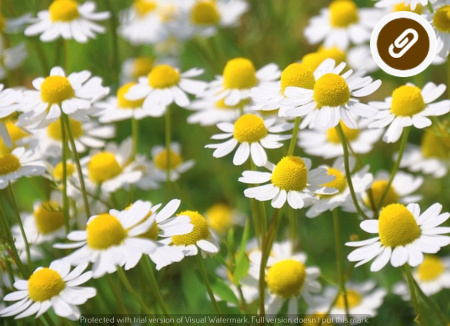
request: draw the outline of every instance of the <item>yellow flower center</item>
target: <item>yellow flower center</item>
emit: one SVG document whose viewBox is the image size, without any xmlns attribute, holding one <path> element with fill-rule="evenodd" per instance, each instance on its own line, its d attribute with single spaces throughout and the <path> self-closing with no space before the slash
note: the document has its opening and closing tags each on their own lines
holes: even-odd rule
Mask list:
<svg viewBox="0 0 450 326">
<path fill-rule="evenodd" d="M 42 268 L 31 275 L 28 281 L 28 288 L 29 296 L 31 300 L 36 302 L 40 302 L 48 300 L 57 295 L 65 288 L 65 284 L 59 273 L 49 268 Z"/>
<path fill-rule="evenodd" d="M 306 55 L 302 58 L 302 63 L 307 66 L 313 71 L 326 59 L 330 58 L 335 60 L 336 64 L 338 64 L 346 60 L 346 53 L 335 46 L 331 48 L 321 48 L 316 52 L 310 53 Z"/>
<path fill-rule="evenodd" d="M 76 1 L 70 0 L 56 0 L 50 5 L 49 9 L 50 17 L 51 21 L 56 22 L 60 21 L 61 22 L 68 22 L 74 20 L 80 16 L 78 9 L 78 5 Z"/>
<path fill-rule="evenodd" d="M 359 130 L 357 129 L 353 129 L 349 128 L 341 119 L 340 124 L 344 132 L 346 139 L 351 142 L 352 141 L 358 138 L 359 134 Z M 339 136 L 339 134 L 335 126 L 332 128 L 328 129 L 326 134 L 327 136 L 327 140 L 332 143 L 337 144 L 341 144 L 341 140 Z"/>
<path fill-rule="evenodd" d="M 168 88 L 177 85 L 180 80 L 180 76 L 177 70 L 169 65 L 164 64 L 160 65 L 154 67 L 148 75 L 148 81 L 150 86 L 157 89 Z"/>
<path fill-rule="evenodd" d="M 142 0 L 136 0 L 133 2 L 133 6 L 139 16 L 143 16 L 155 10 L 157 6 L 157 2 L 156 1 Z"/>
<path fill-rule="evenodd" d="M 450 5 L 444 5 L 436 10 L 433 17 L 433 24 L 435 28 L 439 31 L 443 32 L 448 33 L 450 32 Z"/>
<path fill-rule="evenodd" d="M 16 126 L 14 122 L 7 117 L 5 118 L 0 119 L 0 123 L 2 122 L 4 123 L 9 134 L 11 138 L 13 144 L 12 148 L 7 147 L 4 143 L 3 139 L 0 138 L 0 156 L 2 156 L 6 154 L 11 152 L 15 146 L 16 142 L 21 139 L 29 135 L 29 134 L 24 131 L 20 128 Z"/>
<path fill-rule="evenodd" d="M 412 213 L 402 204 L 390 204 L 392 205 L 385 206 L 380 213 L 379 220 L 379 234 L 381 243 L 387 247 L 405 246 L 420 237 L 421 231 Z"/>
<path fill-rule="evenodd" d="M 3 32 L 6 26 L 6 22 L 3 16 L 4 15 L 0 15 L 0 33 L 4 33 Z"/>
<path fill-rule="evenodd" d="M 339 28 L 343 28 L 347 27 L 352 24 L 358 22 L 358 13 L 356 4 L 350 0 L 337 0 L 330 4 L 329 9 L 330 18 L 330 22 L 331 26 Z"/>
<path fill-rule="evenodd" d="M 251 143 L 259 141 L 266 136 L 268 132 L 266 127 L 262 118 L 256 115 L 252 114 L 244 114 L 235 122 L 234 127 L 234 137 L 237 141 L 241 143 L 246 142 Z"/>
<path fill-rule="evenodd" d="M 418 265 L 417 272 L 418 276 L 421 281 L 430 281 L 434 280 L 440 276 L 441 276 L 444 271 L 445 271 L 445 267 L 440 258 L 436 256 L 425 255 L 423 263 L 419 266 Z"/>
<path fill-rule="evenodd" d="M 243 58 L 236 58 L 228 61 L 223 71 L 224 83 L 225 88 L 230 89 L 247 89 L 251 88 L 257 84 L 257 81 L 254 64 L 249 59 Z"/>
<path fill-rule="evenodd" d="M 209 208 L 206 214 L 207 221 L 210 227 L 215 231 L 222 234 L 226 233 L 233 225 L 232 214 L 232 210 L 230 206 L 222 203 L 218 203 L 220 204 L 216 204 Z"/>
<path fill-rule="evenodd" d="M 397 4 L 393 6 L 393 12 L 406 11 L 414 12 L 415 13 L 420 15 L 423 11 L 423 6 L 419 4 L 417 4 L 415 9 L 413 10 L 411 10 L 411 6 L 410 5 L 406 5 L 402 2 Z"/>
<path fill-rule="evenodd" d="M 42 234 L 47 234 L 57 230 L 64 225 L 64 215 L 60 206 L 57 202 L 53 201 L 45 201 L 39 205 L 39 207 L 35 210 L 33 214 L 38 231 Z"/>
<path fill-rule="evenodd" d="M 321 77 L 317 80 L 314 86 L 314 92 L 313 97 L 319 108 L 324 106 L 335 107 L 346 104 L 350 98 L 350 91 L 347 83 L 344 78 L 336 74 L 332 73 L 327 73 Z"/>
<path fill-rule="evenodd" d="M 338 190 L 338 193 L 331 195 L 321 195 L 321 197 L 326 198 L 334 196 L 343 192 L 347 187 L 347 183 L 346 178 L 343 173 L 339 170 L 334 168 L 328 168 L 327 172 L 329 176 L 330 175 L 335 176 L 334 180 L 320 186 L 322 186 L 334 188 Z"/>
<path fill-rule="evenodd" d="M 88 224 L 86 228 L 87 232 L 87 243 L 90 248 L 97 250 L 103 250 L 113 246 L 121 244 L 126 237 L 127 233 L 117 218 L 106 213 L 99 215 Z"/>
<path fill-rule="evenodd" d="M 291 86 L 309 89 L 313 89 L 315 82 L 315 78 L 311 69 L 307 65 L 299 63 L 293 63 L 286 67 L 283 71 L 281 75 L 281 90 L 284 95 L 285 88 Z"/>
<path fill-rule="evenodd" d="M 165 149 L 163 150 L 154 157 L 154 163 L 156 167 L 162 170 L 166 170 L 169 162 L 170 165 L 170 169 L 174 169 L 182 163 L 182 157 L 178 154 L 172 151 L 170 151 L 169 155 L 167 155 L 167 151 Z"/>
<path fill-rule="evenodd" d="M 14 172 L 20 169 L 21 165 L 19 160 L 15 155 L 8 153 L 7 153 L 2 156 L 0 156 L 0 175 L 6 175 Z"/>
<path fill-rule="evenodd" d="M 437 135 L 432 132 L 434 131 L 426 131 L 423 135 L 421 142 L 421 149 L 422 153 L 425 158 L 431 158 L 448 159 L 450 151 L 450 135 L 444 136 L 446 135 Z"/>
<path fill-rule="evenodd" d="M 148 231 L 144 233 L 139 235 L 138 237 L 143 238 L 154 240 L 158 239 L 157 238 L 158 232 L 158 227 L 155 221 L 148 230 Z M 151 210 L 142 220 L 125 231 L 129 231 L 130 229 L 135 227 L 145 222 L 153 213 Z M 132 204 L 125 209 L 128 210 L 132 207 Z"/>
<path fill-rule="evenodd" d="M 62 180 L 63 178 L 63 163 L 61 162 L 59 162 L 55 167 L 53 171 L 53 177 L 57 180 Z M 74 165 L 70 163 L 66 163 L 66 171 L 67 177 L 69 177 L 73 175 L 75 171 L 75 167 Z"/>
<path fill-rule="evenodd" d="M 153 67 L 154 60 L 152 58 L 144 57 L 138 57 L 133 60 L 132 69 L 132 75 L 135 80 L 139 77 L 143 76 L 147 76 L 151 71 Z"/>
<path fill-rule="evenodd" d="M 284 298 L 289 298 L 294 296 L 298 294 L 301 290 L 304 284 L 306 276 L 305 267 L 301 262 L 290 259 L 287 259 L 276 263 L 270 267 L 266 275 L 266 280 L 268 288 L 275 294 Z"/>
<path fill-rule="evenodd" d="M 217 8 L 215 1 L 209 0 L 199 0 L 193 7 L 191 12 L 190 17 L 192 23 L 198 25 L 214 25 L 220 23 L 220 15 Z"/>
<path fill-rule="evenodd" d="M 88 175 L 91 180 L 96 183 L 99 184 L 115 177 L 121 173 L 122 169 L 116 159 L 115 154 L 108 152 L 101 152 L 94 155 L 91 159 L 87 166 L 88 168 Z"/>
<path fill-rule="evenodd" d="M 238 104 L 230 106 L 225 104 L 225 99 L 220 99 L 222 100 L 217 101 L 215 105 L 215 106 L 217 109 L 230 110 L 236 110 L 241 108 L 250 103 L 250 99 L 245 99 L 241 100 Z"/>
<path fill-rule="evenodd" d="M 192 231 L 188 234 L 172 236 L 172 242 L 176 245 L 192 245 L 197 243 L 197 241 L 204 239 L 208 239 L 210 235 L 210 231 L 209 230 L 208 225 L 204 217 L 197 212 L 188 210 L 180 213 L 179 215 L 185 215 L 189 216 L 191 220 L 191 224 L 194 226 Z"/>
<path fill-rule="evenodd" d="M 177 11 L 177 7 L 173 4 L 165 4 L 167 5 L 163 5 L 158 11 L 158 16 L 160 21 L 165 23 L 173 21 L 176 19 L 178 10 Z"/>
<path fill-rule="evenodd" d="M 59 119 L 49 124 L 47 128 L 47 134 L 50 138 L 58 141 L 62 141 L 61 119 Z M 82 123 L 73 119 L 69 118 L 69 121 L 72 133 L 74 139 L 77 139 L 83 135 L 83 132 Z M 65 132 L 65 139 L 68 139 L 69 136 L 67 130 Z"/>
<path fill-rule="evenodd" d="M 375 206 L 379 205 L 382 196 L 388 184 L 388 180 L 377 180 L 373 182 L 370 188 Z M 383 203 L 383 207 L 391 204 L 398 203 L 399 196 L 394 188 L 390 186 L 386 196 Z M 364 197 L 364 202 L 367 207 L 371 207 L 369 196 Z"/>
<path fill-rule="evenodd" d="M 292 190 L 297 191 L 301 191 L 306 187 L 307 181 L 307 168 L 304 162 L 300 157 L 292 156 L 283 157 L 275 167 L 273 171 L 271 180 L 272 184 L 281 189 L 288 191 Z"/>
<path fill-rule="evenodd" d="M 349 289 L 348 288 L 346 292 L 348 307 L 351 308 L 357 306 L 361 303 L 362 299 L 362 296 L 357 292 L 353 290 Z M 342 309 L 345 309 L 345 303 L 344 296 L 340 293 L 336 302 L 336 306 Z"/>
<path fill-rule="evenodd" d="M 418 87 L 409 85 L 401 86 L 394 90 L 392 97 L 391 111 L 394 115 L 399 116 L 412 116 L 424 110 L 425 108 L 425 103 L 421 91 Z"/>
<path fill-rule="evenodd" d="M 145 99 L 144 98 L 139 100 L 128 100 L 125 98 L 125 94 L 129 91 L 129 89 L 133 86 L 137 84 L 133 82 L 130 82 L 120 87 L 117 92 L 117 104 L 118 108 L 123 109 L 132 109 L 141 108 Z"/>
<path fill-rule="evenodd" d="M 71 98 L 75 95 L 74 91 L 69 81 L 66 77 L 60 76 L 48 76 L 41 85 L 41 98 L 43 102 L 51 104 L 55 104 L 60 103 Z M 64 0 L 59 0 L 56 2 L 63 1 Z"/>
</svg>

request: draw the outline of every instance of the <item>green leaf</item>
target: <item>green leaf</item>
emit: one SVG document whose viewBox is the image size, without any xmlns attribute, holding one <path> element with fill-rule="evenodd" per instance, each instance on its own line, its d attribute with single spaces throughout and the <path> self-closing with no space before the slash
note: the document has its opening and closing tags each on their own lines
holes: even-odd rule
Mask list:
<svg viewBox="0 0 450 326">
<path fill-rule="evenodd" d="M 224 281 L 218 278 L 214 279 L 214 283 L 211 284 L 212 289 L 215 294 L 223 300 L 230 303 L 237 305 L 239 305 L 239 301 L 232 290 L 230 288 Z"/>
<path fill-rule="evenodd" d="M 245 255 L 240 255 L 237 260 L 236 263 L 236 267 L 233 274 L 234 284 L 239 284 L 242 277 L 246 276 L 248 273 L 249 264 L 249 260 L 247 256 Z"/>
</svg>

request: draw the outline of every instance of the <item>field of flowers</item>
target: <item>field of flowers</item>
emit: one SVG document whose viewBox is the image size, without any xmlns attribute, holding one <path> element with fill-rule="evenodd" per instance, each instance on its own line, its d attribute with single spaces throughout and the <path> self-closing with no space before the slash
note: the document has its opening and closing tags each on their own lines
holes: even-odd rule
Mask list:
<svg viewBox="0 0 450 326">
<path fill-rule="evenodd" d="M 239 318 L 248 317 L 246 325 L 396 325 L 450 326 L 450 186 L 448 170 L 450 166 L 450 0 L 165 0 L 0 0 L 0 325 L 88 325 L 96 318 L 113 317 L 116 325 L 212 324 L 205 316 L 223 317 L 222 324 L 240 324 Z M 403 78 L 391 76 L 379 69 L 371 57 L 369 43 L 372 30 L 380 19 L 395 11 L 411 11 L 426 18 L 435 30 L 439 50 L 431 66 L 417 76 Z M 105 318 L 96 324 L 109 324 Z"/>
</svg>

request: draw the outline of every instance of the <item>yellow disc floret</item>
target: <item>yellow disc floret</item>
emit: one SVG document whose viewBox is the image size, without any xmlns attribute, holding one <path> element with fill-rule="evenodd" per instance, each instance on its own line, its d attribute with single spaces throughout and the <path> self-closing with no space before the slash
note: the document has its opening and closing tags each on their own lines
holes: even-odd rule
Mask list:
<svg viewBox="0 0 450 326">
<path fill-rule="evenodd" d="M 307 183 L 307 168 L 304 162 L 300 157 L 292 156 L 283 157 L 275 167 L 273 171 L 271 180 L 272 184 L 279 188 L 283 190 L 290 191 L 290 190 L 297 191 L 301 191 L 306 187 Z"/>
<path fill-rule="evenodd" d="M 431 281 L 436 279 L 441 276 L 444 271 L 445 271 L 445 267 L 441 259 L 437 256 L 425 255 L 422 264 L 418 266 L 417 271 L 418 276 L 420 281 Z"/>
<path fill-rule="evenodd" d="M 358 13 L 356 4 L 350 0 L 337 0 L 330 4 L 329 9 L 329 17 L 331 26 L 339 28 L 343 28 L 347 27 L 352 24 L 358 22 Z"/>
<path fill-rule="evenodd" d="M 148 79 L 149 85 L 153 88 L 158 89 L 169 88 L 177 85 L 180 80 L 180 76 L 177 70 L 170 66 L 171 65 L 163 64 L 154 67 L 148 75 Z"/>
<path fill-rule="evenodd" d="M 74 91 L 67 77 L 57 76 L 52 76 L 46 77 L 41 86 L 40 93 L 41 91 L 41 98 L 43 102 L 51 104 L 55 104 L 60 103 L 71 98 L 75 95 Z"/>
<path fill-rule="evenodd" d="M 113 246 L 121 244 L 126 237 L 127 233 L 117 218 L 109 214 L 104 213 L 99 215 L 88 224 L 86 229 L 87 231 L 87 243 L 90 248 L 97 250 L 103 250 Z"/>
<path fill-rule="evenodd" d="M 172 236 L 172 242 L 176 245 L 192 245 L 196 244 L 200 240 L 205 240 L 210 237 L 210 233 L 207 222 L 204 217 L 197 212 L 188 210 L 182 212 L 177 215 L 185 215 L 189 216 L 191 220 L 191 224 L 193 224 L 193 230 L 189 233 L 181 235 Z"/>
<path fill-rule="evenodd" d="M 374 181 L 370 188 L 375 206 L 378 206 L 380 202 L 381 198 L 385 191 L 388 184 L 388 180 L 378 180 Z M 391 204 L 397 203 L 399 199 L 399 196 L 396 191 L 391 185 L 384 200 L 383 205 L 384 206 Z M 371 207 L 370 200 L 368 196 L 364 198 L 364 202 L 367 207 Z"/>
<path fill-rule="evenodd" d="M 45 201 L 38 206 L 33 213 L 34 219 L 39 233 L 43 234 L 47 234 L 57 230 L 64 225 L 64 215 L 62 211 L 61 207 L 57 202 L 53 201 Z"/>
<path fill-rule="evenodd" d="M 358 306 L 360 304 L 362 300 L 362 296 L 357 292 L 353 290 L 349 289 L 348 288 L 346 292 L 348 307 L 350 308 Z M 336 301 L 336 305 L 338 308 L 345 309 L 346 306 L 344 297 L 341 293 Z"/>
<path fill-rule="evenodd" d="M 61 162 L 59 162 L 55 167 L 53 171 L 53 177 L 57 180 L 62 180 L 63 178 L 63 163 Z M 69 177 L 73 175 L 75 171 L 75 167 L 74 164 L 70 163 L 66 163 L 66 171 L 67 177 Z"/>
<path fill-rule="evenodd" d="M 404 5 L 406 4 L 402 2 L 397 4 L 393 6 L 393 12 L 406 11 L 414 12 L 415 13 L 421 15 L 423 12 L 423 6 L 419 4 L 417 4 L 415 9 L 413 10 L 412 10 L 410 5 Z"/>
<path fill-rule="evenodd" d="M 315 82 L 315 78 L 311 69 L 306 65 L 299 63 L 293 63 L 286 67 L 283 71 L 281 75 L 281 90 L 283 94 L 285 90 L 289 86 L 304 88 L 309 89 L 313 89 Z"/>
<path fill-rule="evenodd" d="M 435 28 L 439 31 L 447 33 L 450 32 L 450 5 L 444 5 L 436 10 L 433 17 L 433 24 Z"/>
<path fill-rule="evenodd" d="M 334 188 L 338 190 L 338 193 L 331 195 L 324 195 L 327 196 L 327 197 L 342 193 L 347 187 L 347 183 L 345 175 L 339 170 L 334 168 L 328 168 L 327 171 L 328 175 L 332 176 L 336 176 L 334 180 L 320 186 Z"/>
<path fill-rule="evenodd" d="M 254 64 L 249 59 L 243 58 L 234 58 L 236 59 L 229 60 L 226 65 L 223 72 L 224 84 L 225 88 L 230 89 L 247 89 L 251 88 L 257 84 L 257 81 Z"/>
<path fill-rule="evenodd" d="M 180 165 L 183 161 L 182 157 L 177 153 L 173 151 L 170 151 L 168 156 L 166 151 L 165 149 L 163 150 L 154 157 L 154 163 L 156 167 L 162 170 L 166 170 L 169 163 L 170 169 L 174 169 Z"/>
<path fill-rule="evenodd" d="M 114 154 L 109 152 L 101 152 L 94 155 L 93 156 L 87 166 L 88 168 L 88 175 L 91 180 L 96 183 L 99 184 L 115 177 L 121 173 L 122 169 L 117 160 Z"/>
<path fill-rule="evenodd" d="M 387 247 L 405 246 L 420 237 L 421 231 L 412 213 L 402 204 L 390 204 L 392 205 L 385 206 L 380 213 L 378 223 L 379 221 L 379 234 L 381 243 Z"/>
<path fill-rule="evenodd" d="M 47 135 L 54 140 L 61 141 L 62 141 L 61 119 L 59 119 L 49 124 L 47 128 Z M 72 132 L 73 138 L 77 139 L 83 135 L 83 132 L 82 123 L 73 119 L 69 118 L 70 127 Z M 67 130 L 65 132 L 65 139 L 68 139 L 69 137 Z"/>
<path fill-rule="evenodd" d="M 425 103 L 421 91 L 418 87 L 410 85 L 401 86 L 394 90 L 392 97 L 391 111 L 394 115 L 399 116 L 412 116 L 424 110 L 425 108 Z"/>
<path fill-rule="evenodd" d="M 264 120 L 260 117 L 256 115 L 252 114 L 244 114 L 235 122 L 234 127 L 234 137 L 238 142 L 242 143 L 246 142 L 251 143 L 259 141 L 267 135 L 268 131 L 264 124 Z"/>
<path fill-rule="evenodd" d="M 20 169 L 21 166 L 20 161 L 15 155 L 9 153 L 3 154 L 5 155 L 0 156 L 0 175 L 6 175 L 14 172 Z"/>
<path fill-rule="evenodd" d="M 276 263 L 270 267 L 266 275 L 266 279 L 267 285 L 271 292 L 275 294 L 284 298 L 289 298 L 294 296 L 298 294 L 301 290 L 304 284 L 306 276 L 305 268 L 302 262 L 290 259 L 288 259 Z"/>
<path fill-rule="evenodd" d="M 125 94 L 129 91 L 129 89 L 133 86 L 137 84 L 133 82 L 130 82 L 120 87 L 117 92 L 117 104 L 118 108 L 123 109 L 132 109 L 141 108 L 145 99 L 145 98 L 138 100 L 129 100 L 125 98 Z"/>
<path fill-rule="evenodd" d="M 157 6 L 157 2 L 156 1 L 148 0 L 136 0 L 133 2 L 133 6 L 139 16 L 143 16 L 155 10 Z"/>
<path fill-rule="evenodd" d="M 352 141 L 358 138 L 359 134 L 359 130 L 357 129 L 353 129 L 349 128 L 341 119 L 340 123 L 347 141 Z M 328 129 L 326 133 L 327 139 L 329 142 L 336 144 L 341 144 L 341 140 L 339 136 L 339 134 L 336 127 L 335 127 Z"/>
<path fill-rule="evenodd" d="M 345 79 L 337 74 L 331 73 L 327 73 L 319 78 L 316 82 L 314 86 L 314 92 L 313 97 L 319 108 L 324 106 L 335 107 L 346 104 L 350 98 L 350 91 L 347 83 Z"/>
<path fill-rule="evenodd" d="M 57 295 L 65 288 L 65 284 L 59 273 L 52 269 L 48 268 L 42 268 L 35 272 L 31 275 L 28 281 L 28 290 L 29 296 L 31 300 L 36 302 L 40 302 L 48 300 Z"/>
<path fill-rule="evenodd" d="M 215 1 L 211 0 L 201 0 L 196 2 L 192 8 L 190 15 L 191 22 L 196 25 L 217 25 L 220 21 L 220 15 L 216 5 Z"/>
<path fill-rule="evenodd" d="M 215 231 L 222 234 L 226 233 L 232 226 L 233 228 L 232 210 L 230 206 L 222 203 L 218 203 L 220 204 L 216 204 L 209 208 L 205 215 L 208 223 L 211 228 Z"/>
<path fill-rule="evenodd" d="M 78 9 L 78 5 L 76 1 L 70 0 L 56 0 L 49 6 L 49 12 L 51 21 L 56 22 L 68 22 L 74 20 L 80 16 Z"/>
<path fill-rule="evenodd" d="M 225 99 L 220 99 L 222 100 L 217 101 L 215 105 L 215 106 L 217 109 L 230 110 L 237 110 L 249 104 L 250 102 L 250 100 L 249 99 L 245 99 L 241 100 L 238 104 L 234 105 L 229 105 L 225 104 Z"/>
<path fill-rule="evenodd" d="M 334 59 L 337 65 L 338 64 L 346 60 L 346 53 L 337 47 L 326 48 L 322 47 L 316 52 L 310 53 L 306 55 L 302 58 L 302 63 L 307 66 L 313 71 L 325 60 L 329 58 Z"/>
<path fill-rule="evenodd" d="M 138 77 L 147 76 L 151 71 L 153 67 L 154 60 L 152 58 L 146 57 L 138 57 L 133 60 L 132 69 L 132 75 L 134 79 L 137 79 Z"/>
<path fill-rule="evenodd" d="M 450 154 L 450 135 L 439 135 L 435 134 L 432 130 L 427 130 L 423 135 L 421 142 L 421 148 L 422 154 L 425 158 L 429 158 L 448 159 Z"/>
</svg>

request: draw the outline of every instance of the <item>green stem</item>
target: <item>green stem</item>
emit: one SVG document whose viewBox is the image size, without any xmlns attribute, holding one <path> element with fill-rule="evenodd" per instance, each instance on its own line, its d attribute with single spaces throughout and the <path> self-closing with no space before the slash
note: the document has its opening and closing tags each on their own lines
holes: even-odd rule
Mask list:
<svg viewBox="0 0 450 326">
<path fill-rule="evenodd" d="M 431 13 L 434 13 L 434 9 L 431 3 L 429 1 L 428 3 L 428 7 Z"/>
<path fill-rule="evenodd" d="M 293 131 L 288 150 L 288 156 L 292 156 L 294 152 L 297 140 L 301 118 L 299 117 L 298 116 L 295 120 Z"/>
<path fill-rule="evenodd" d="M 41 66 L 45 75 L 49 73 L 49 66 L 47 61 L 46 56 L 41 47 L 39 39 L 35 38 L 34 38 L 32 42 L 32 43 L 34 47 L 38 58 L 41 64 Z"/>
<path fill-rule="evenodd" d="M 410 267 L 407 263 L 404 266 L 404 271 L 408 281 L 409 291 L 410 289 L 411 300 L 416 314 L 416 318 L 415 321 L 419 321 L 418 322 L 421 326 L 425 326 L 426 325 L 424 322 L 422 314 L 420 309 L 420 305 L 416 294 L 414 285 L 414 281 Z"/>
<path fill-rule="evenodd" d="M 296 215 L 294 210 L 292 207 L 288 207 L 289 230 L 289 235 L 290 241 L 293 247 L 294 248 L 295 248 L 297 240 L 298 235 L 296 231 L 297 231 L 297 220 L 295 215 Z"/>
<path fill-rule="evenodd" d="M 65 121 L 61 115 L 60 119 L 61 125 L 62 149 L 62 165 L 63 175 L 62 179 L 63 187 L 62 191 L 63 195 L 63 206 L 64 222 L 66 235 L 70 233 L 70 222 L 69 203 L 67 191 L 67 156 L 68 148 L 67 135 L 65 131 L 66 129 L 65 125 Z M 61 114 L 64 115 L 64 113 Z"/>
<path fill-rule="evenodd" d="M 119 308 L 126 317 L 127 315 L 127 310 L 123 302 L 122 295 L 118 290 L 117 284 L 113 279 L 111 275 L 112 274 L 107 274 L 106 277 L 109 287 L 113 293 L 114 296 L 117 301 Z M 101 291 L 99 291 L 103 294 L 105 292 Z"/>
<path fill-rule="evenodd" d="M 438 317 L 441 322 L 443 326 L 447 326 L 448 325 L 448 321 L 446 316 L 445 315 L 433 302 L 422 290 L 417 282 L 413 278 L 414 284 L 418 294 L 433 311 L 436 316 Z"/>
<path fill-rule="evenodd" d="M 170 196 L 170 184 L 171 180 L 170 176 L 171 164 L 171 126 L 170 111 L 170 107 L 166 107 L 165 120 L 165 139 L 166 161 L 166 178 L 167 200 L 169 200 Z"/>
<path fill-rule="evenodd" d="M 447 97 L 450 98 L 450 55 L 448 56 L 447 57 L 446 63 L 447 73 Z M 430 2 L 429 5 L 431 5 Z"/>
<path fill-rule="evenodd" d="M 266 220 L 264 203 L 256 200 L 257 199 L 250 199 L 251 210 L 255 231 L 255 235 L 259 244 L 261 245 L 266 235 L 266 230 L 267 224 Z M 252 160 L 249 161 L 250 166 L 250 170 L 257 171 L 256 166 Z M 252 185 L 255 186 L 257 185 Z"/>
<path fill-rule="evenodd" d="M 119 278 L 122 283 L 126 289 L 135 299 L 141 306 L 141 307 L 146 314 L 153 315 L 153 313 L 146 305 L 139 293 L 135 291 L 133 287 L 129 282 L 125 273 L 123 269 L 123 267 L 119 267 L 117 270 Z"/>
<path fill-rule="evenodd" d="M 49 315 L 49 314 L 47 311 L 43 316 L 43 317 L 48 324 L 48 325 L 53 326 L 55 326 L 55 324 Z"/>
<path fill-rule="evenodd" d="M 113 6 L 113 1 L 104 0 L 105 5 L 107 9 L 111 14 L 109 21 L 111 26 L 110 27 L 110 31 L 112 43 L 112 61 L 111 65 L 112 69 L 112 80 L 115 85 L 119 86 L 119 50 L 117 33 L 118 19 L 116 12 Z"/>
<path fill-rule="evenodd" d="M 69 67 L 70 69 L 69 62 L 69 52 L 70 54 L 69 45 L 69 40 L 65 39 L 64 42 L 64 61 L 65 71 L 68 75 L 69 71 Z"/>
<path fill-rule="evenodd" d="M 203 261 L 200 250 L 196 256 L 200 271 L 206 287 L 207 289 L 208 294 L 216 312 L 220 317 L 222 314 L 215 298 L 204 266 Z"/>
<path fill-rule="evenodd" d="M 138 120 L 133 117 L 131 120 L 132 126 L 132 137 L 133 141 L 132 154 L 132 160 L 134 160 L 138 151 L 139 132 L 139 125 Z"/>
</svg>

